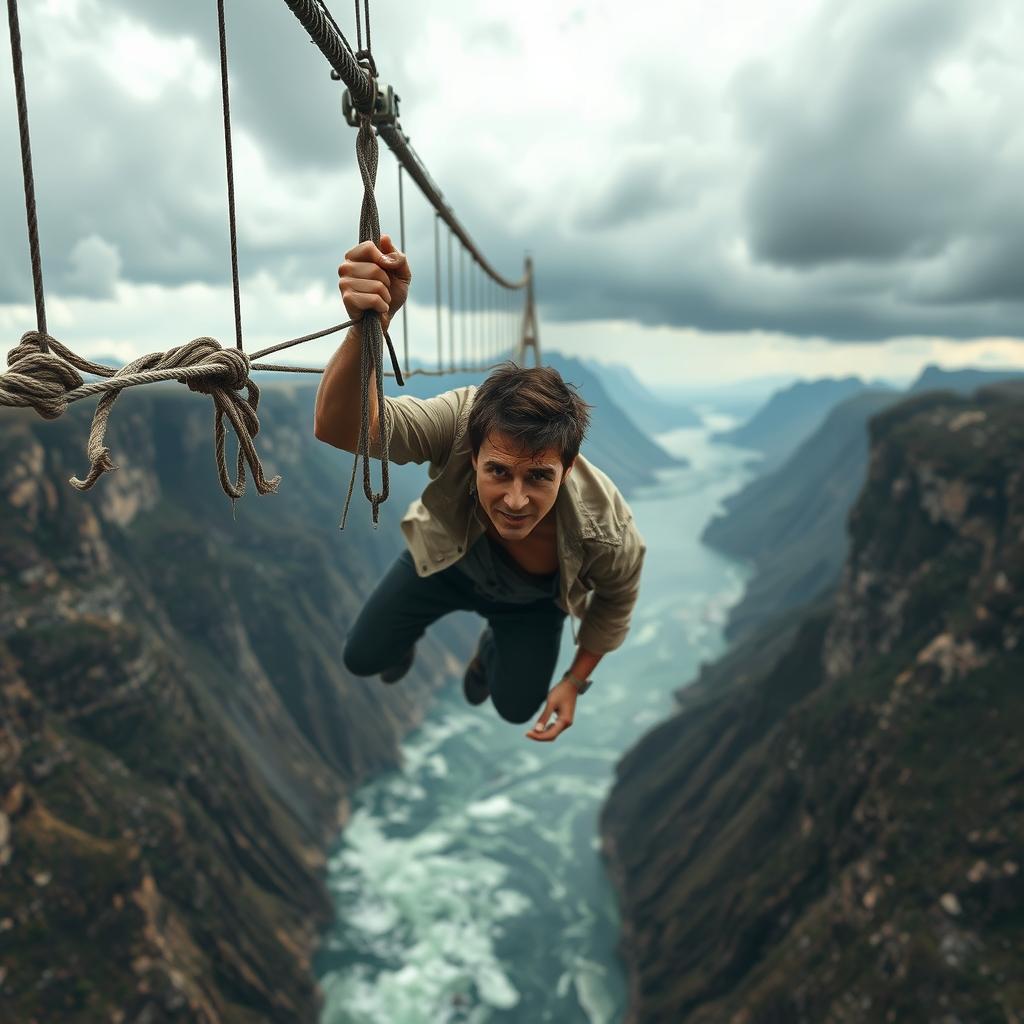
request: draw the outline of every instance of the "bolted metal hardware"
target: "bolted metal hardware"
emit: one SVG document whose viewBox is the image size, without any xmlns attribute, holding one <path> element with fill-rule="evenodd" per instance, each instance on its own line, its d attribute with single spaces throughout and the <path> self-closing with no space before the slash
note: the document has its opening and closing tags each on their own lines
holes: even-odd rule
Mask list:
<svg viewBox="0 0 1024 1024">
<path fill-rule="evenodd" d="M 374 108 L 371 117 L 371 125 L 396 125 L 399 114 L 398 106 L 400 98 L 395 92 L 392 86 L 378 82 Z M 353 102 L 350 89 L 346 88 L 342 98 L 342 112 L 348 124 L 353 127 L 359 127 L 359 111 Z"/>
</svg>

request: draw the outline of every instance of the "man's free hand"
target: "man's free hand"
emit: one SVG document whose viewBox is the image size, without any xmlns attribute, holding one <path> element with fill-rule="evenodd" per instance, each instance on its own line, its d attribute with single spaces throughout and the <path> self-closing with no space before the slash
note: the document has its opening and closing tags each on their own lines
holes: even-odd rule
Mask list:
<svg viewBox="0 0 1024 1024">
<path fill-rule="evenodd" d="M 389 235 L 382 234 L 379 248 L 371 241 L 361 242 L 345 254 L 345 261 L 338 267 L 339 289 L 350 320 L 359 321 L 368 309 L 380 314 L 384 330 L 407 299 L 412 274 L 405 255 L 396 249 Z"/>
<path fill-rule="evenodd" d="M 536 725 L 524 735 L 533 740 L 544 742 L 556 739 L 559 734 L 572 725 L 578 693 L 574 683 L 566 678 L 549 691 L 544 709 Z M 548 724 L 548 720 L 553 713 L 557 716 L 556 721 Z"/>
</svg>

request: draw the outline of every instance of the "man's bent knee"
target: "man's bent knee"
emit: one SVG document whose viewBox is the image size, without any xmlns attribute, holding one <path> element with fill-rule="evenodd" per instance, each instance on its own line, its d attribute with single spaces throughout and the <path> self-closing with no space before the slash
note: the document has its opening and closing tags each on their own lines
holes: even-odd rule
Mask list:
<svg viewBox="0 0 1024 1024">
<path fill-rule="evenodd" d="M 528 721 L 541 711 L 544 701 L 531 707 L 524 705 L 522 701 L 512 702 L 499 698 L 492 692 L 491 696 L 495 709 L 502 719 L 514 724 L 521 724 Z"/>
<path fill-rule="evenodd" d="M 351 634 L 345 644 L 343 651 L 343 664 L 350 673 L 357 676 L 369 676 L 377 674 L 382 671 L 385 666 L 380 665 L 374 656 L 374 652 L 361 648 L 358 644 L 354 643 Z"/>
</svg>

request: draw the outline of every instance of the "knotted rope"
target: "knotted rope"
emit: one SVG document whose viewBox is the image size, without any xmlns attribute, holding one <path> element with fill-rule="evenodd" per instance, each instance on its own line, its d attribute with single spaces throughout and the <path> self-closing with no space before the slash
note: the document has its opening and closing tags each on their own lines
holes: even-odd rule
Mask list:
<svg viewBox="0 0 1024 1024">
<path fill-rule="evenodd" d="M 69 403 L 97 394 L 101 395 L 94 414 L 87 449 L 91 465 L 85 480 L 73 476 L 69 482 L 80 490 L 89 490 L 104 472 L 117 469 L 103 440 L 112 408 L 119 394 L 127 388 L 172 379 L 184 382 L 191 390 L 211 395 L 214 403 L 216 456 L 222 489 L 233 501 L 243 496 L 246 487 L 245 464 L 249 466 L 258 494 L 276 492 L 280 477 L 266 478 L 252 439 L 259 431 L 257 412 L 260 390 L 249 377 L 251 367 L 248 355 L 237 349 L 223 348 L 214 338 L 200 337 L 166 352 L 147 354 L 117 369 L 83 359 L 51 336 L 30 330 L 8 354 L 9 371 L 0 376 L 0 406 L 31 407 L 45 419 L 55 419 L 65 412 Z M 238 458 L 235 482 L 230 481 L 225 456 L 225 416 L 229 420 L 238 440 Z M 107 379 L 85 383 L 79 371 L 95 374 Z"/>
</svg>

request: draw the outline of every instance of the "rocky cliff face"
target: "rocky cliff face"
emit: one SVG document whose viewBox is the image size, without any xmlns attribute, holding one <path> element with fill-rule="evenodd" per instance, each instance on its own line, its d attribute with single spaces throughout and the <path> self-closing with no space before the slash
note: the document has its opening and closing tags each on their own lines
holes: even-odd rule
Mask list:
<svg viewBox="0 0 1024 1024">
<path fill-rule="evenodd" d="M 212 415 L 207 401 L 175 387 L 125 395 L 114 410 L 108 443 L 120 468 L 83 495 L 65 482 L 84 470 L 88 410 L 79 408 L 53 424 L 7 410 L 0 428 L 0 1021 L 301 1022 L 316 1020 L 317 998 L 309 960 L 317 935 L 332 919 L 331 905 L 320 876 L 324 850 L 346 819 L 349 792 L 369 773 L 398 763 L 400 736 L 420 720 L 433 690 L 455 666 L 442 642 L 471 647 L 455 626 L 428 637 L 417 666 L 399 688 L 347 676 L 339 656 L 347 627 L 374 579 L 399 550 L 398 519 L 417 490 L 414 479 L 392 471 L 392 495 L 375 532 L 358 485 L 345 532 L 336 530 L 352 458 L 312 439 L 312 392 L 306 387 L 272 389 L 263 398 L 258 444 L 268 471 L 285 475 L 280 495 L 243 498 L 235 514 L 219 489 L 212 453 Z"/>
<path fill-rule="evenodd" d="M 777 619 L 680 692 L 681 712 L 647 736 L 623 759 L 601 822 L 605 854 L 620 893 L 624 925 L 621 949 L 631 975 L 631 1022 L 765 1023 L 1014 1021 L 1024 1016 L 1024 770 L 1024 390 L 1007 386 L 981 390 L 974 398 L 930 393 L 892 407 L 871 420 L 869 477 L 851 516 L 849 553 L 836 599 Z"/>
</svg>

